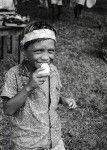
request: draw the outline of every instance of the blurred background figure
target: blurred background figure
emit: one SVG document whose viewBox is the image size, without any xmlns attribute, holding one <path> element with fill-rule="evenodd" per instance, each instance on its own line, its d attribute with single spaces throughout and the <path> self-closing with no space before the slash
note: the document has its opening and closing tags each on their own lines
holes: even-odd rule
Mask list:
<svg viewBox="0 0 107 150">
<path fill-rule="evenodd" d="M 39 0 L 40 5 L 39 6 L 39 7 L 48 8 L 48 0 Z"/>
<path fill-rule="evenodd" d="M 82 11 L 85 5 L 87 8 L 91 8 L 96 4 L 96 0 L 75 0 L 74 13 L 75 18 L 79 18 L 81 16 L 82 12 Z"/>
<path fill-rule="evenodd" d="M 96 0 L 86 0 L 86 6 L 89 8 L 91 8 L 96 4 Z"/>
<path fill-rule="evenodd" d="M 6 9 L 4 10 L 14 11 L 15 9 L 15 5 L 17 5 L 17 0 L 0 0 L 0 9 Z"/>
<path fill-rule="evenodd" d="M 75 18 L 79 18 L 81 14 L 83 8 L 85 4 L 85 1 L 87 0 L 75 0 L 75 4 L 74 11 Z"/>
<path fill-rule="evenodd" d="M 52 20 L 54 21 L 58 19 L 59 20 L 61 14 L 62 8 L 62 0 L 51 0 L 52 14 Z"/>
</svg>

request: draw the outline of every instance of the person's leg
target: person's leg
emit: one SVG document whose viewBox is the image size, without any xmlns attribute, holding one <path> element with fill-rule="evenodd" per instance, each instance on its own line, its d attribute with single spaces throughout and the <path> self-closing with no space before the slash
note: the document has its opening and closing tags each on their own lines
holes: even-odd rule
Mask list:
<svg viewBox="0 0 107 150">
<path fill-rule="evenodd" d="M 77 18 L 79 18 L 81 11 L 81 5 L 79 4 L 77 4 Z"/>
<path fill-rule="evenodd" d="M 78 18 L 78 4 L 76 4 L 74 8 L 74 14 L 75 18 Z"/>
<path fill-rule="evenodd" d="M 57 19 L 60 19 L 60 17 L 62 10 L 62 5 L 57 5 L 58 10 L 56 11 L 58 11 L 57 14 Z"/>
<path fill-rule="evenodd" d="M 56 4 L 51 4 L 52 11 L 51 15 L 52 13 L 52 21 L 55 21 L 56 17 L 56 13 L 55 12 L 56 8 Z"/>
<path fill-rule="evenodd" d="M 79 17 L 81 15 L 83 7 L 83 5 L 79 5 Z"/>
</svg>

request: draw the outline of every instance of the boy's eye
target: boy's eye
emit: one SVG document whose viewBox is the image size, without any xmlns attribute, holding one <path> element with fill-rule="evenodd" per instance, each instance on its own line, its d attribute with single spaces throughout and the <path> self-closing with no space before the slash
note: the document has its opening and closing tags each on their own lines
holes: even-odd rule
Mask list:
<svg viewBox="0 0 107 150">
<path fill-rule="evenodd" d="M 35 52 L 33 53 L 39 54 L 45 51 L 43 50 L 45 49 L 37 49 L 33 51 Z M 54 49 L 48 49 L 48 53 L 52 54 L 56 51 Z"/>
<path fill-rule="evenodd" d="M 50 53 L 54 53 L 56 51 L 53 49 L 49 49 L 48 52 Z"/>
<path fill-rule="evenodd" d="M 40 53 L 44 51 L 43 49 L 39 49 L 34 51 L 36 53 Z"/>
</svg>

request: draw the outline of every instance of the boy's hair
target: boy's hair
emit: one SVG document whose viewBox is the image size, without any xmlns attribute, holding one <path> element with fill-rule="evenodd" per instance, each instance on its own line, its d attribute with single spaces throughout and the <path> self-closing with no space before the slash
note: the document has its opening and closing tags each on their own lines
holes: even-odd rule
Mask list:
<svg viewBox="0 0 107 150">
<path fill-rule="evenodd" d="M 23 32 L 22 37 L 23 38 L 25 34 L 27 34 L 33 31 L 34 30 L 44 29 L 48 29 L 52 30 L 55 34 L 56 36 L 56 31 L 54 27 L 51 25 L 45 22 L 38 22 L 34 21 L 30 23 L 25 27 L 25 28 Z M 27 41 L 29 42 L 25 43 L 24 48 L 25 49 L 32 43 L 34 42 L 38 42 L 42 40 L 46 40 L 44 39 L 35 39 L 37 40 Z"/>
</svg>

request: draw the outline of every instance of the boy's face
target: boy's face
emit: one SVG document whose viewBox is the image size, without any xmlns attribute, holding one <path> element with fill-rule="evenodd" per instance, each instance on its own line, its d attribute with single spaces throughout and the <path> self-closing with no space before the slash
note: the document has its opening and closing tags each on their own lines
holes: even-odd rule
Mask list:
<svg viewBox="0 0 107 150">
<path fill-rule="evenodd" d="M 46 63 L 50 64 L 53 59 L 54 59 L 55 51 L 55 44 L 54 40 L 50 39 L 45 39 L 47 40 L 43 40 L 38 42 L 34 42 L 33 44 L 29 45 L 26 51 L 26 55 L 27 57 L 30 61 L 33 67 L 39 68 L 40 67 L 42 63 Z"/>
</svg>

